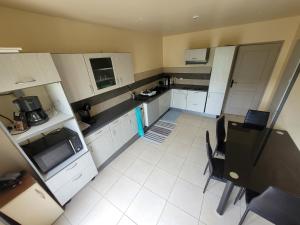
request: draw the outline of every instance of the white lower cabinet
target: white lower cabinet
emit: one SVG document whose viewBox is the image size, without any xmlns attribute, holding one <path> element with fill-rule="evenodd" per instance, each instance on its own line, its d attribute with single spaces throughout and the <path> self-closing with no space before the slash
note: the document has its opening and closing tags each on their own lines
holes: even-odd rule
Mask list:
<svg viewBox="0 0 300 225">
<path fill-rule="evenodd" d="M 207 92 L 201 91 L 188 91 L 187 98 L 187 110 L 198 112 L 204 112 L 206 100 L 207 94 Z"/>
<path fill-rule="evenodd" d="M 50 225 L 55 222 L 55 221 L 63 212 L 62 208 L 56 203 L 38 183 L 34 183 L 34 184 L 5 205 L 0 209 L 2 213 L 3 213 L 10 217 L 19 223 L 23 225 Z"/>
<path fill-rule="evenodd" d="M 120 117 L 104 127 L 85 137 L 85 140 L 91 153 L 97 168 L 98 168 L 104 163 L 127 142 L 137 134 L 137 123 L 134 109 L 133 110 Z"/>
<path fill-rule="evenodd" d="M 86 139 L 87 144 L 89 149 L 91 153 L 97 168 L 101 166 L 114 152 L 113 140 L 110 131 L 109 126 L 105 126 L 105 127 L 96 132 L 95 136 L 94 134 L 92 140 Z"/>
<path fill-rule="evenodd" d="M 159 97 L 159 114 L 160 116 L 166 112 L 170 107 L 171 103 L 171 91 L 167 91 L 167 92 L 163 94 L 163 95 Z"/>
<path fill-rule="evenodd" d="M 153 124 L 159 117 L 160 116 L 159 111 L 159 98 L 156 99 L 148 103 L 143 103 L 145 122 L 145 126 L 149 126 Z"/>
<path fill-rule="evenodd" d="M 207 97 L 207 101 L 205 111 L 205 113 L 213 115 L 220 115 L 221 113 L 222 108 L 223 104 L 224 96 L 226 94 L 222 93 L 209 92 Z"/>
<path fill-rule="evenodd" d="M 94 177 L 96 176 L 98 172 L 96 168 L 91 155 L 89 151 L 82 156 L 74 162 L 65 168 L 54 176 L 45 182 L 48 188 L 49 188 L 61 205 L 64 205 L 68 201 L 81 189 Z"/>
<path fill-rule="evenodd" d="M 123 126 L 124 126 L 121 121 L 121 118 L 114 120 L 110 125 L 109 124 L 110 130 L 112 137 L 113 142 L 114 150 L 115 151 L 121 148 L 125 142 L 125 135 L 123 131 Z"/>
<path fill-rule="evenodd" d="M 172 107 L 175 108 L 181 109 L 185 110 L 187 105 L 187 91 L 185 90 L 181 90 L 173 89 L 172 92 Z"/>
</svg>

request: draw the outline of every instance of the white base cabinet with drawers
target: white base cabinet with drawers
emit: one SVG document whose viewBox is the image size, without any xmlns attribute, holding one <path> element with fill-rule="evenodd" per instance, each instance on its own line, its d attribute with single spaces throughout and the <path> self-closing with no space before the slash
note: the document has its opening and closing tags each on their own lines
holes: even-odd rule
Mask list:
<svg viewBox="0 0 300 225">
<path fill-rule="evenodd" d="M 137 134 L 137 123 L 134 109 L 120 117 L 104 127 L 85 137 L 86 142 L 92 154 L 95 163 L 98 168 L 104 163 L 127 142 Z"/>
<path fill-rule="evenodd" d="M 96 168 L 91 155 L 90 152 L 85 153 L 85 154 L 62 170 L 53 177 L 46 181 L 46 185 L 55 196 L 61 205 L 63 205 L 68 201 L 81 189 L 94 177 L 96 176 L 98 172 Z"/>
</svg>

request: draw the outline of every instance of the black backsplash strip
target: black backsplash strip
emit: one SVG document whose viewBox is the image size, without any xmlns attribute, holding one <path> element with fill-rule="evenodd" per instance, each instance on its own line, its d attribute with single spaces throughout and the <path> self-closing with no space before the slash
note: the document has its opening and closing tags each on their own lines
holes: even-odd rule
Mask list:
<svg viewBox="0 0 300 225">
<path fill-rule="evenodd" d="M 88 103 L 92 106 L 108 100 L 123 94 L 127 92 L 148 84 L 158 80 L 162 78 L 164 76 L 173 76 L 177 78 L 192 79 L 210 80 L 210 73 L 163 73 L 141 80 L 137 81 L 132 84 L 103 93 L 95 96 L 72 103 L 71 105 L 75 113 L 76 112 L 83 107 L 82 106 L 86 103 Z"/>
<path fill-rule="evenodd" d="M 173 76 L 177 78 L 190 79 L 208 80 L 210 79 L 210 73 L 165 73 L 171 76 Z"/>
<path fill-rule="evenodd" d="M 73 110 L 76 112 L 80 109 L 82 108 L 82 107 L 85 103 L 89 103 L 92 106 L 100 103 L 105 101 L 123 94 L 131 90 L 135 89 L 153 82 L 160 79 L 165 75 L 163 74 L 159 74 L 142 80 L 137 81 L 132 84 L 106 92 L 105 93 L 90 97 L 90 98 L 85 99 L 75 102 L 71 104 Z"/>
</svg>

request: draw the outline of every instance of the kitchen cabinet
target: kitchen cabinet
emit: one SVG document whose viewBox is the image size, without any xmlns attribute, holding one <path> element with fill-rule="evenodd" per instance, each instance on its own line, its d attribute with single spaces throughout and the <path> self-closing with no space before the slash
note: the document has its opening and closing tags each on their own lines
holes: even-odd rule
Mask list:
<svg viewBox="0 0 300 225">
<path fill-rule="evenodd" d="M 234 57 L 236 46 L 228 46 L 224 47 L 217 47 L 215 50 L 212 68 L 209 86 L 209 92 L 224 93 L 225 93 L 227 87 L 230 74 Z"/>
<path fill-rule="evenodd" d="M 52 56 L 58 71 L 62 79 L 63 86 L 70 102 L 74 102 L 99 94 L 130 84 L 134 82 L 134 77 L 132 57 L 131 53 L 91 53 L 87 54 L 53 54 Z"/>
<path fill-rule="evenodd" d="M 58 217 L 63 213 L 63 209 L 56 203 L 38 183 L 34 182 L 33 184 L 29 186 L 26 190 L 20 191 L 19 194 L 6 204 L 1 207 L 0 211 L 13 219 L 19 223 L 25 225 L 49 225 L 53 224 Z M 21 184 L 15 188 L 20 189 L 22 185 L 27 185 L 29 181 L 23 180 L 22 184 Z M 18 191 L 13 189 L 10 192 Z"/>
<path fill-rule="evenodd" d="M 114 53 L 113 56 L 114 67 L 114 71 L 117 77 L 118 82 L 118 86 L 120 87 L 128 85 L 132 83 L 134 83 L 134 77 L 133 66 L 132 57 L 130 53 Z"/>
<path fill-rule="evenodd" d="M 72 163 L 66 167 L 50 179 L 46 181 L 46 185 L 55 196 L 61 205 L 64 205 L 68 201 L 81 189 L 94 177 L 96 176 L 98 172 L 96 168 L 90 152 L 87 152 L 82 156 Z"/>
<path fill-rule="evenodd" d="M 207 100 L 205 113 L 215 115 L 219 115 L 221 114 L 224 98 L 227 89 L 233 63 L 234 56 L 235 54 L 236 46 L 227 46 L 225 47 L 217 47 L 215 50 L 210 81 Z"/>
<path fill-rule="evenodd" d="M 207 102 L 206 104 L 205 113 L 213 115 L 220 115 L 221 113 L 222 108 L 223 104 L 224 97 L 224 93 L 215 93 L 209 92 L 207 96 Z"/>
<path fill-rule="evenodd" d="M 66 93 L 69 102 L 75 102 L 87 98 L 94 96 L 94 91 L 89 77 L 84 58 L 82 54 L 51 54 L 56 67 L 59 72 L 61 76 L 63 87 Z"/>
<path fill-rule="evenodd" d="M 93 134 L 93 138 L 90 142 L 88 138 L 86 138 L 86 140 L 87 144 L 97 168 L 99 168 L 115 151 L 113 145 L 113 140 L 108 126 L 105 127 L 97 131 Z"/>
<path fill-rule="evenodd" d="M 170 107 L 171 103 L 171 92 L 170 90 L 166 92 L 159 97 L 159 114 L 160 116 L 166 112 Z"/>
<path fill-rule="evenodd" d="M 122 118 L 119 118 L 115 120 L 109 125 L 112 137 L 114 149 L 116 151 L 122 147 L 125 142 L 126 136 L 125 138 L 126 133 L 124 133 L 124 131 L 123 127 L 125 127 L 123 121 L 122 123 Z"/>
<path fill-rule="evenodd" d="M 172 92 L 172 107 L 175 108 L 186 110 L 187 102 L 187 91 L 185 90 L 181 90 L 173 89 Z"/>
<path fill-rule="evenodd" d="M 130 130 L 129 128 L 130 136 L 129 134 L 130 139 L 137 134 L 137 130 L 138 130 L 137 126 L 137 122 L 136 117 L 135 110 L 130 111 L 128 114 L 129 114 Z"/>
<path fill-rule="evenodd" d="M 0 54 L 0 74 L 1 78 L 0 89 L 0 93 L 15 90 L 41 85 L 52 83 L 60 81 L 60 78 L 52 59 L 50 53 L 17 53 L 15 54 L 9 53 L 7 54 Z"/>
<path fill-rule="evenodd" d="M 188 91 L 187 98 L 187 110 L 198 112 L 204 112 L 206 100 L 207 94 L 207 92 L 203 91 Z"/>
<path fill-rule="evenodd" d="M 148 103 L 143 103 L 144 113 L 145 122 L 145 126 L 149 126 L 153 124 L 159 117 L 160 116 L 159 111 L 159 98 L 156 98 L 156 99 Z"/>
</svg>

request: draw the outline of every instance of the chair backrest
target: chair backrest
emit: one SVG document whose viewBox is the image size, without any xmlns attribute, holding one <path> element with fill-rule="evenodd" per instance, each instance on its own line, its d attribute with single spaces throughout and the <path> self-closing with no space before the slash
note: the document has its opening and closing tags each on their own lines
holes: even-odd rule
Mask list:
<svg viewBox="0 0 300 225">
<path fill-rule="evenodd" d="M 207 130 L 206 133 L 206 147 L 207 151 L 208 163 L 210 175 L 212 173 L 213 169 L 213 165 L 212 160 L 213 156 L 212 156 L 213 154 L 210 142 L 209 132 Z"/>
<path fill-rule="evenodd" d="M 217 145 L 224 144 L 226 136 L 225 125 L 225 117 L 223 114 L 222 116 L 218 118 L 216 125 L 216 131 Z"/>
<path fill-rule="evenodd" d="M 262 129 L 266 127 L 267 125 L 270 113 L 271 112 L 269 112 L 254 110 L 249 109 L 247 113 L 245 118 L 244 123 L 245 126 L 249 126 L 255 128 Z"/>
<path fill-rule="evenodd" d="M 262 216 L 272 222 L 276 224 L 287 224 L 285 225 L 294 224 L 300 224 L 300 197 L 293 196 L 292 194 L 283 191 L 277 188 L 271 186 L 261 194 L 257 197 L 253 199 L 250 203 L 249 207 L 253 208 L 259 211 Z M 267 209 L 265 213 L 264 209 Z"/>
</svg>

